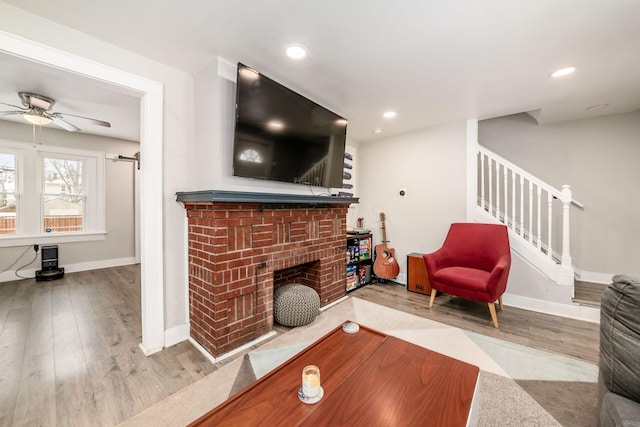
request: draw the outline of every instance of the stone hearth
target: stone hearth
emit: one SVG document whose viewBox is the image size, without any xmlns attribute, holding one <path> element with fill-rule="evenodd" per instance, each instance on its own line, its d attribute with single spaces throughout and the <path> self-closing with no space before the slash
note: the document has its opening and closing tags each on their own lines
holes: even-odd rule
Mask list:
<svg viewBox="0 0 640 427">
<path fill-rule="evenodd" d="M 184 203 L 188 220 L 189 296 L 191 336 L 216 358 L 271 331 L 273 327 L 273 287 L 295 281 L 306 284 L 317 291 L 323 306 L 345 296 L 346 244 L 346 216 L 349 203 L 358 199 L 327 197 L 317 197 L 312 200 L 300 200 L 310 196 L 291 196 L 296 200 L 289 202 L 279 198 L 276 204 L 254 201 L 255 195 L 251 193 L 200 192 L 196 193 L 178 193 L 178 200 Z M 240 196 L 248 194 L 247 201 Z M 271 203 L 272 195 L 266 195 Z"/>
</svg>

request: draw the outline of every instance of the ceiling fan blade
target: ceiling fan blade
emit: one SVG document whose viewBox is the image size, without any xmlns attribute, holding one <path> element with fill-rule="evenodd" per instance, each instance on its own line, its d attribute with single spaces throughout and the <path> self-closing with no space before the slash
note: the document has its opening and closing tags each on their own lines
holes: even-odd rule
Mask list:
<svg viewBox="0 0 640 427">
<path fill-rule="evenodd" d="M 1 113 L 0 111 L 0 115 L 21 115 L 25 113 L 22 111 L 2 111 Z"/>
<path fill-rule="evenodd" d="M 72 124 L 67 122 L 60 117 L 56 115 L 50 115 L 49 117 L 52 119 L 53 123 L 66 130 L 72 132 L 76 132 L 81 130 L 81 129 Z"/>
<path fill-rule="evenodd" d="M 12 107 L 20 110 L 27 111 L 28 109 L 29 108 L 20 107 L 22 106 L 17 106 L 12 104 L 1 102 L 0 103 L 0 104 Z"/>
<path fill-rule="evenodd" d="M 52 116 L 57 117 L 71 117 L 78 118 L 90 121 L 94 124 L 106 127 L 111 127 L 111 124 L 108 122 L 100 120 L 87 117 L 70 114 L 66 113 L 61 113 L 57 112 L 52 114 Z"/>
</svg>

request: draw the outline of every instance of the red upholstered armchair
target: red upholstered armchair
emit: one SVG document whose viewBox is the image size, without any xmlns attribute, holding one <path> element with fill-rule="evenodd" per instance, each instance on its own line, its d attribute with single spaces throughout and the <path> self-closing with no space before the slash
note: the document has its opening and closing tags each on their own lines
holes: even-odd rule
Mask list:
<svg viewBox="0 0 640 427">
<path fill-rule="evenodd" d="M 510 247 L 507 228 L 503 225 L 474 223 L 453 223 L 450 228 L 442 247 L 434 252 L 423 256 L 426 266 L 432 290 L 429 307 L 432 307 L 437 291 L 464 298 L 488 303 L 493 325 L 498 329 L 498 322 L 495 307 L 496 300 L 498 300 L 500 309 L 503 310 L 502 295 L 505 291 L 511 263 Z"/>
</svg>

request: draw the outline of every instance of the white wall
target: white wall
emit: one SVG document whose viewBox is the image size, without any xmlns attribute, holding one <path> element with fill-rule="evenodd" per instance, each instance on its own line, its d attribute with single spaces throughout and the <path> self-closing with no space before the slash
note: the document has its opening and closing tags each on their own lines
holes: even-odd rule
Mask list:
<svg viewBox="0 0 640 427">
<path fill-rule="evenodd" d="M 640 273 L 640 248 L 633 239 L 640 234 L 640 198 L 635 196 L 637 184 L 640 180 L 640 168 L 637 163 L 640 158 L 640 111 L 629 113 L 539 126 L 529 115 L 521 114 L 479 122 L 479 143 L 559 189 L 564 183 L 571 185 L 574 198 L 585 205 L 584 211 L 572 206 L 571 211 L 571 251 L 573 262 L 579 269 L 608 275 L 616 273 Z"/>
<path fill-rule="evenodd" d="M 191 181 L 193 165 L 189 163 L 189 156 L 194 148 L 195 133 L 194 128 L 194 92 L 193 77 L 188 74 L 60 25 L 6 4 L 0 2 L 0 29 L 5 31 L 120 70 L 158 82 L 162 82 L 164 89 L 163 157 L 164 161 L 163 201 L 164 225 L 164 302 L 165 329 L 185 326 L 187 322 L 185 282 L 184 229 L 183 225 L 185 216 L 183 207 L 175 201 L 175 192 L 193 188 Z"/>
<path fill-rule="evenodd" d="M 134 165 L 129 162 L 116 162 L 108 160 L 105 163 L 105 181 L 106 235 L 104 240 L 59 244 L 59 265 L 70 271 L 95 267 L 119 265 L 133 262 L 135 254 L 134 239 Z M 132 155 L 139 150 L 139 143 L 135 142 L 84 134 L 79 134 L 45 127 L 38 133 L 38 141 L 49 146 L 56 146 L 127 155 Z M 32 126 L 0 120 L 0 139 L 28 143 L 32 142 Z M 3 261 L 0 270 L 4 270 L 10 264 L 24 251 L 25 247 L 0 248 L 0 257 Z M 36 259 L 27 269 L 21 271 L 19 275 L 33 277 L 33 271 L 40 269 L 40 253 Z M 16 266 L 21 266 L 33 258 L 33 251 L 28 251 Z M 13 268 L 0 277 L 3 281 L 16 279 Z"/>
<path fill-rule="evenodd" d="M 360 201 L 358 215 L 364 218 L 364 227 L 373 231 L 375 245 L 381 242 L 380 212 L 385 212 L 387 236 L 390 247 L 395 249 L 397 259 L 401 269 L 399 281 L 406 283 L 406 255 L 412 252 L 428 253 L 441 247 L 451 222 L 466 221 L 466 168 L 465 164 L 466 148 L 466 121 L 442 125 L 400 136 L 369 142 L 361 142 L 358 147 L 358 184 Z M 399 195 L 399 188 L 407 188 L 407 194 L 404 198 Z"/>
</svg>

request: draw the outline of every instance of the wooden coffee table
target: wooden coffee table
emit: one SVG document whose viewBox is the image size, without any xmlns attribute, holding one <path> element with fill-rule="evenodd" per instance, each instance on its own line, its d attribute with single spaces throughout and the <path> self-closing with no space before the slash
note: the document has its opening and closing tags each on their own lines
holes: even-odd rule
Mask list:
<svg viewBox="0 0 640 427">
<path fill-rule="evenodd" d="M 478 376 L 479 368 L 360 325 L 359 333 L 351 334 L 344 332 L 340 326 L 259 380 L 193 422 L 191 426 L 231 426 L 235 425 L 290 426 L 306 425 L 313 426 L 371 426 L 378 425 L 401 426 L 427 425 L 440 426 L 465 426 L 468 421 Z M 298 397 L 303 367 L 310 364 L 320 367 L 324 396 L 317 404 L 304 404 Z"/>
</svg>

